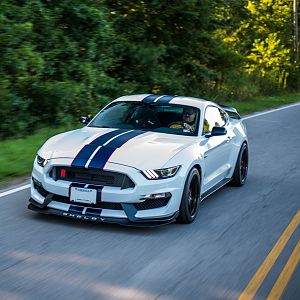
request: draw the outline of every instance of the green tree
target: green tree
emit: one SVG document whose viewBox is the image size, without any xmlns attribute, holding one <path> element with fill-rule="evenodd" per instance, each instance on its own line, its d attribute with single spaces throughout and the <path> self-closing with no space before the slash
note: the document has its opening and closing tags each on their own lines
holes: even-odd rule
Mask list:
<svg viewBox="0 0 300 300">
<path fill-rule="evenodd" d="M 107 74 L 115 62 L 110 50 L 113 34 L 102 1 L 43 1 L 39 0 L 21 1 L 15 1 L 3 0 L 0 5 L 0 58 L 1 94 L 5 95 L 1 102 L 2 112 L 5 121 L 1 123 L 1 132 L 0 137 L 9 136 L 15 132 L 22 133 L 36 127 L 38 123 L 58 124 L 66 117 L 98 110 L 112 96 L 116 94 L 117 86 L 114 79 Z"/>
<path fill-rule="evenodd" d="M 237 61 L 235 53 L 228 55 L 230 51 L 220 38 L 213 34 L 218 23 L 214 17 L 215 8 L 218 2 L 205 0 L 201 1 L 190 0 L 186 1 L 159 1 L 155 0 L 143 1 L 116 0 L 106 2 L 111 12 L 111 19 L 121 42 L 115 53 L 120 59 L 119 63 L 114 70 L 119 76 L 120 82 L 128 84 L 127 92 L 149 92 L 183 94 L 190 94 L 202 96 L 208 95 L 211 88 L 215 86 L 228 66 L 232 67 Z"/>
<path fill-rule="evenodd" d="M 269 82 L 269 87 L 273 89 L 277 87 L 279 89 L 287 87 L 288 82 L 288 78 L 295 66 L 293 51 L 293 25 L 292 3 L 288 0 L 253 0 L 245 2 L 245 7 L 247 10 L 247 17 L 241 21 L 241 25 L 230 35 L 224 40 L 230 44 L 242 54 L 246 59 L 245 67 L 248 72 L 266 79 L 264 83 Z"/>
</svg>

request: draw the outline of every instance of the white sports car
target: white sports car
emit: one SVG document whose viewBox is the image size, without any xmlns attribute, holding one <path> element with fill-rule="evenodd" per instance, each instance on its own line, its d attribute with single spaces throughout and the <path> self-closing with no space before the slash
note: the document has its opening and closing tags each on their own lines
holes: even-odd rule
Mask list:
<svg viewBox="0 0 300 300">
<path fill-rule="evenodd" d="M 60 134 L 49 139 L 40 149 L 34 163 L 31 184 L 31 196 L 28 208 L 41 213 L 54 214 L 84 220 L 115 223 L 138 226 L 152 226 L 170 223 L 176 220 L 182 223 L 190 223 L 195 220 L 200 201 L 227 183 L 240 187 L 245 183 L 248 167 L 248 143 L 245 127 L 236 109 L 218 105 L 209 101 L 191 97 L 146 94 L 120 97 L 106 106 L 91 120 L 87 117 L 81 117 L 81 122 L 85 124 L 83 128 Z"/>
</svg>

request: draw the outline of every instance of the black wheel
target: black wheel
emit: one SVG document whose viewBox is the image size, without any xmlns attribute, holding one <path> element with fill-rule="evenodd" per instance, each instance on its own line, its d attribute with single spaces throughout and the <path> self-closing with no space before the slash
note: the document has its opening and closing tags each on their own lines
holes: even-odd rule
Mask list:
<svg viewBox="0 0 300 300">
<path fill-rule="evenodd" d="M 188 224 L 193 222 L 195 219 L 197 214 L 200 201 L 200 176 L 198 170 L 194 167 L 190 172 L 186 180 L 182 198 L 179 210 L 179 215 L 177 221 L 180 223 Z"/>
<path fill-rule="evenodd" d="M 245 182 L 247 177 L 248 167 L 248 163 L 249 157 L 247 144 L 245 143 L 244 143 L 241 148 L 239 154 L 235 168 L 231 183 L 232 186 L 243 186 Z"/>
</svg>

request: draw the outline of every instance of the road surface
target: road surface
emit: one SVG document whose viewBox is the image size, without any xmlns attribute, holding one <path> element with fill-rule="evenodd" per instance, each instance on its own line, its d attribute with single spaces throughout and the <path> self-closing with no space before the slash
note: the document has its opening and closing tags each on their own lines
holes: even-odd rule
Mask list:
<svg viewBox="0 0 300 300">
<path fill-rule="evenodd" d="M 299 262 L 300 252 L 300 104 L 292 107 L 245 119 L 248 131 L 250 147 L 250 165 L 247 184 L 243 187 L 237 188 L 226 186 L 202 202 L 196 222 L 189 225 L 173 224 L 153 229 L 129 228 L 113 225 L 88 223 L 54 216 L 40 215 L 26 209 L 30 191 L 27 189 L 0 197 L 0 299 L 190 299 L 241 299 L 275 299 L 280 297 L 285 300 L 300 300 L 300 266 Z"/>
</svg>

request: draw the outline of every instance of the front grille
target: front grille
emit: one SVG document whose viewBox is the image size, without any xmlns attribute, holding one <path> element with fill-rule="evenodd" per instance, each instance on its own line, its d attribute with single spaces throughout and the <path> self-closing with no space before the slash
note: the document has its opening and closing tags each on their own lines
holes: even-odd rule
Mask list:
<svg viewBox="0 0 300 300">
<path fill-rule="evenodd" d="M 167 198 L 146 200 L 146 201 L 139 203 L 135 203 L 134 205 L 137 210 L 146 210 L 158 208 L 162 207 L 167 205 L 170 198 L 170 197 Z"/>
<path fill-rule="evenodd" d="M 94 184 L 104 186 L 108 186 L 119 187 L 122 189 L 133 188 L 135 185 L 131 179 L 126 175 L 121 173 L 101 170 L 93 169 L 89 168 L 67 167 L 56 167 L 51 171 L 52 177 L 56 180 L 62 180 L 81 183 Z"/>
</svg>

